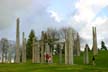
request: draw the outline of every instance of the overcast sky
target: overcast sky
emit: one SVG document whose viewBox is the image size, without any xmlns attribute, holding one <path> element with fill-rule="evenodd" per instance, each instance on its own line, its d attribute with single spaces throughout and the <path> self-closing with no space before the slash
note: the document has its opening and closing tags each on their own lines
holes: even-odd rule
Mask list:
<svg viewBox="0 0 108 72">
<path fill-rule="evenodd" d="M 46 30 L 47 27 L 58 28 L 69 26 L 73 27 L 75 30 L 79 32 L 81 37 L 85 40 L 82 44 L 83 47 L 87 42 L 90 46 L 92 43 L 92 26 L 96 26 L 97 27 L 97 31 L 98 47 L 100 47 L 100 41 L 103 40 L 104 40 L 107 45 L 108 43 L 108 6 L 108 0 L 0 0 L 0 38 L 5 37 L 9 39 L 10 40 L 15 40 L 16 24 L 16 18 L 19 17 L 20 19 L 20 28 L 21 26 L 20 33 L 21 33 L 24 31 L 27 37 L 31 29 L 34 29 L 36 33 L 37 36 L 41 36 L 40 35 L 41 30 Z"/>
</svg>

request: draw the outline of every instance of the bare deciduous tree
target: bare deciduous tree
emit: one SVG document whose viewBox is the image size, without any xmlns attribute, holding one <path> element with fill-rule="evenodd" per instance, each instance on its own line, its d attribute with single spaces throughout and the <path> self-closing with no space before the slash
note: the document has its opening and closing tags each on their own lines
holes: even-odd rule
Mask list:
<svg viewBox="0 0 108 72">
<path fill-rule="evenodd" d="M 2 50 L 2 62 L 6 62 L 6 61 L 8 57 L 7 53 L 8 55 L 8 40 L 6 38 L 2 38 L 1 40 Z"/>
</svg>

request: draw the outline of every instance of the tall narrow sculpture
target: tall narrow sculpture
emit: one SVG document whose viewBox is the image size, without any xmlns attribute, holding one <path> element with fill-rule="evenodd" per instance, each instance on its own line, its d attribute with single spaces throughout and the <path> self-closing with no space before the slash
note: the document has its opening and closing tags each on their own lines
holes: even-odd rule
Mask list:
<svg viewBox="0 0 108 72">
<path fill-rule="evenodd" d="M 41 50 L 41 63 L 44 63 L 44 32 L 42 31 L 40 44 Z"/>
<path fill-rule="evenodd" d="M 59 54 L 59 63 L 62 64 L 62 53 L 63 47 L 63 43 L 58 44 L 60 45 Z"/>
<path fill-rule="evenodd" d="M 36 59 L 36 63 L 40 63 L 40 46 L 38 42 L 36 42 L 36 50 L 35 48 L 36 51 L 35 56 L 36 54 L 36 58 L 34 59 Z"/>
<path fill-rule="evenodd" d="M 50 49 L 48 43 L 45 43 L 45 57 L 46 55 L 47 53 L 50 57 Z M 45 58 L 47 64 L 48 62 L 47 63 L 48 59 L 47 57 L 46 57 Z"/>
<path fill-rule="evenodd" d="M 26 62 L 26 38 L 24 38 L 24 62 Z"/>
<path fill-rule="evenodd" d="M 66 46 L 65 51 L 65 61 L 66 59 L 65 64 L 73 64 L 73 48 L 74 42 L 72 33 L 72 29 L 70 27 L 67 32 L 66 42 L 65 45 L 66 45 L 65 48 Z"/>
<path fill-rule="evenodd" d="M 26 39 L 24 37 L 24 33 L 23 31 L 22 38 L 22 62 L 25 63 L 26 61 Z"/>
<path fill-rule="evenodd" d="M 88 44 L 86 44 L 85 47 L 84 59 L 84 64 L 89 64 L 89 60 L 88 51 L 89 46 L 88 48 Z"/>
<path fill-rule="evenodd" d="M 48 43 L 45 43 L 45 52 L 48 54 L 50 54 L 50 49 Z"/>
<path fill-rule="evenodd" d="M 67 41 L 67 40 L 65 42 L 65 64 L 68 64 L 68 57 L 69 59 L 68 54 L 68 49 L 67 44 L 68 46 Z M 67 39 L 67 36 L 66 37 L 65 39 Z"/>
<path fill-rule="evenodd" d="M 35 63 L 36 61 L 36 59 L 35 50 L 36 52 L 35 47 L 35 38 L 33 38 L 32 50 L 32 63 Z"/>
<path fill-rule="evenodd" d="M 97 43 L 97 38 L 96 31 L 96 27 L 94 27 L 92 28 L 93 32 L 93 54 L 94 56 L 98 54 Z"/>
<path fill-rule="evenodd" d="M 77 46 L 76 44 L 77 48 L 77 56 L 80 56 L 80 38 L 78 32 L 77 34 Z"/>
<path fill-rule="evenodd" d="M 17 18 L 16 23 L 16 63 L 20 63 L 20 53 L 19 55 L 20 51 L 19 53 L 20 43 L 20 38 L 19 25 L 20 21 L 19 18 Z"/>
</svg>

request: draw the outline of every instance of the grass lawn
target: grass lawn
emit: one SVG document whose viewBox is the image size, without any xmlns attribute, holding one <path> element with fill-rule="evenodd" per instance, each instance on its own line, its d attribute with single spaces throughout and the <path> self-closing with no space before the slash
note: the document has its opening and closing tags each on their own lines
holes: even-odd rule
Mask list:
<svg viewBox="0 0 108 72">
<path fill-rule="evenodd" d="M 95 66 L 88 64 L 90 65 L 84 65 L 83 62 L 83 54 L 82 52 L 81 56 L 77 57 L 75 55 L 74 59 L 74 63 L 76 64 L 72 65 L 58 64 L 59 60 L 58 62 L 58 58 L 56 55 L 54 58 L 54 62 L 57 62 L 53 64 L 34 64 L 27 62 L 29 63 L 24 64 L 20 63 L 21 64 L 0 64 L 0 72 L 82 72 L 80 71 L 85 72 L 108 72 L 108 51 L 100 51 L 98 55 L 97 57 L 96 55 L 96 64 Z M 90 53 L 89 59 L 91 62 L 92 56 L 91 51 Z"/>
</svg>

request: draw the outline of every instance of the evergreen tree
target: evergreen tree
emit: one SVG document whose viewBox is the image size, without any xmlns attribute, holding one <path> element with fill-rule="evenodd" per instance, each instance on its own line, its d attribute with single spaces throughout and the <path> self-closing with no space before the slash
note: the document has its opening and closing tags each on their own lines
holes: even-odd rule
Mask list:
<svg viewBox="0 0 108 72">
<path fill-rule="evenodd" d="M 27 41 L 26 47 L 27 59 L 32 59 L 32 49 L 33 39 L 34 37 L 36 41 L 35 33 L 34 30 L 31 30 L 30 35 L 29 33 L 29 37 Z"/>
<path fill-rule="evenodd" d="M 107 46 L 106 48 L 104 41 L 101 41 L 101 50 L 107 50 Z"/>
</svg>

